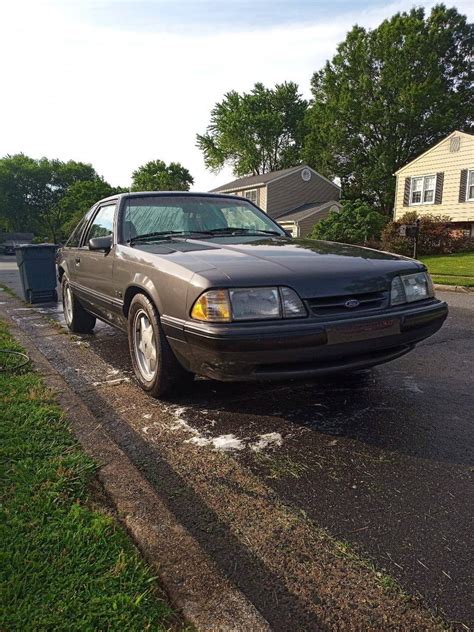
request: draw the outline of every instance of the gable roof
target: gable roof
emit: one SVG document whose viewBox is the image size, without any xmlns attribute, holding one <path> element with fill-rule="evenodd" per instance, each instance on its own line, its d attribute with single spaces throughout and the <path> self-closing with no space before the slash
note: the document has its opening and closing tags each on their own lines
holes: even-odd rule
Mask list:
<svg viewBox="0 0 474 632">
<path fill-rule="evenodd" d="M 455 135 L 459 135 L 471 138 L 473 135 L 468 133 L 457 130 L 455 130 L 447 136 L 431 147 L 422 153 L 414 159 L 406 164 L 395 172 L 394 175 L 398 175 L 399 173 L 431 152 L 444 142 L 451 138 L 451 137 Z"/>
<path fill-rule="evenodd" d="M 332 200 L 319 204 L 309 203 L 287 212 L 277 218 L 277 222 L 293 221 L 297 222 L 306 218 L 314 214 L 319 214 L 330 209 L 332 206 L 337 205 L 340 209 L 342 206 L 338 200 Z"/>
<path fill-rule="evenodd" d="M 211 190 L 211 192 L 220 192 L 231 191 L 246 188 L 253 186 L 261 186 L 279 178 L 287 175 L 307 165 L 297 165 L 297 166 L 263 174 L 241 177 Z"/>
</svg>

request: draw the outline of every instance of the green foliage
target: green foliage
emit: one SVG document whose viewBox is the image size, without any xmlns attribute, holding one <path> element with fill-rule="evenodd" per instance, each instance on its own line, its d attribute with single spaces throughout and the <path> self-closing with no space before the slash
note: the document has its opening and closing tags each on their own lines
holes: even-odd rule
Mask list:
<svg viewBox="0 0 474 632">
<path fill-rule="evenodd" d="M 154 160 L 143 165 L 133 172 L 132 177 L 132 191 L 188 191 L 190 186 L 194 184 L 194 180 L 189 171 L 179 163 L 171 162 L 168 166 L 163 160 Z"/>
<path fill-rule="evenodd" d="M 473 247 L 471 240 L 458 230 L 453 230 L 450 217 L 441 215 L 423 215 L 419 217 L 415 211 L 411 211 L 404 214 L 399 220 L 388 223 L 381 235 L 382 249 L 408 256 L 413 256 L 413 238 L 401 236 L 399 227 L 403 224 L 414 224 L 416 220 L 420 219 L 420 228 L 418 244 L 418 255 L 445 254 L 466 251 Z"/>
<path fill-rule="evenodd" d="M 258 174 L 293 166 L 299 163 L 304 133 L 304 117 L 308 104 L 299 94 L 297 84 L 290 82 L 276 85 L 273 89 L 268 89 L 261 83 L 256 84 L 250 93 L 240 94 L 234 90 L 226 94 L 222 102 L 216 104 L 211 113 L 211 121 L 204 135 L 197 135 L 197 145 L 203 153 L 206 166 L 213 171 L 218 171 L 226 164 L 230 164 L 237 176 L 252 174 Z"/>
<path fill-rule="evenodd" d="M 443 5 L 436 5 L 427 18 L 423 8 L 412 9 L 409 13 L 398 13 L 371 31 L 355 25 L 339 46 L 337 53 L 312 79 L 313 101 L 307 113 L 308 132 L 303 153 L 304 160 L 329 178 L 340 176 L 345 198 L 365 198 L 387 212 L 392 208 L 394 196 L 394 172 L 455 129 L 469 131 L 473 123 L 473 93 L 469 75 L 471 47 L 470 30 L 465 17 L 454 8 L 448 9 Z"/>
<path fill-rule="evenodd" d="M 0 512 L 0 598 L 0 630 L 168 630 L 171 613 L 168 606 L 153 595 L 153 576 L 127 538 L 110 517 L 89 508 L 88 487 L 96 468 L 72 436 L 59 408 L 37 374 L 31 367 L 20 373 L 0 373 L 0 458 L 2 465 L 2 482 Z M 0 322 L 0 349 L 20 349 Z"/>
<path fill-rule="evenodd" d="M 73 161 L 64 162 L 55 159 L 51 160 L 44 158 L 37 160 L 21 154 L 0 158 L 0 214 L 4 229 L 13 231 L 26 232 L 31 231 L 44 234 L 55 242 L 59 234 L 61 225 L 64 220 L 63 212 L 57 207 L 59 202 L 69 187 L 79 182 L 95 180 L 99 177 L 91 165 Z"/>
<path fill-rule="evenodd" d="M 365 202 L 358 200 L 353 201 L 349 200 L 342 200 L 342 208 L 340 212 L 331 212 L 327 218 L 322 220 L 314 225 L 310 238 L 354 244 L 362 244 L 379 239 L 382 229 L 387 221 L 386 217 Z"/>
<path fill-rule="evenodd" d="M 81 181 L 73 183 L 67 190 L 56 206 L 53 210 L 57 213 L 58 221 L 61 227 L 59 239 L 64 240 L 70 235 L 75 227 L 93 204 L 99 200 L 114 194 L 127 191 L 124 189 L 110 186 L 103 178 L 99 177 L 97 179 L 88 181 Z"/>
</svg>

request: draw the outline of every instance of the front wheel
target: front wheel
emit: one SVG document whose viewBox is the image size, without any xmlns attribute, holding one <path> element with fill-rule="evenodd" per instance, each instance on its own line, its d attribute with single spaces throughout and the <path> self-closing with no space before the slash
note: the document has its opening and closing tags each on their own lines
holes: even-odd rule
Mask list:
<svg viewBox="0 0 474 632">
<path fill-rule="evenodd" d="M 136 377 L 142 388 L 152 396 L 157 398 L 174 389 L 178 384 L 182 386 L 193 379 L 193 374 L 186 371 L 178 362 L 163 332 L 157 312 L 151 301 L 144 294 L 137 294 L 133 299 L 130 306 L 128 317 L 128 336 L 131 359 Z"/>
<path fill-rule="evenodd" d="M 96 323 L 96 318 L 85 310 L 73 293 L 67 278 L 64 275 L 61 282 L 61 288 L 64 316 L 67 325 L 70 330 L 75 333 L 92 333 Z"/>
</svg>

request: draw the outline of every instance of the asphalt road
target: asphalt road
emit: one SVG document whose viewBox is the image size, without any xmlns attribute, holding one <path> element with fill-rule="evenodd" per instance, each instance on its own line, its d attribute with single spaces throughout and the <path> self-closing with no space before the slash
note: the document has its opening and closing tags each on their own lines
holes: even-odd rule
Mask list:
<svg viewBox="0 0 474 632">
<path fill-rule="evenodd" d="M 472 489 L 474 394 L 474 294 L 443 293 L 439 295 L 450 304 L 450 314 L 442 330 L 404 357 L 355 377 L 334 377 L 313 382 L 267 385 L 223 384 L 199 378 L 189 392 L 175 401 L 181 417 L 210 448 L 231 449 L 235 458 L 271 485 L 284 502 L 300 508 L 308 517 L 363 556 L 373 561 L 378 571 L 394 577 L 409 594 L 420 594 L 426 603 L 462 630 L 472 624 L 472 516 L 473 496 Z M 84 337 L 94 350 L 121 374 L 131 375 L 125 336 L 101 324 L 95 335 Z M 0 260 L 0 281 L 18 289 L 18 274 Z M 62 322 L 61 310 L 52 305 L 38 308 Z"/>
</svg>

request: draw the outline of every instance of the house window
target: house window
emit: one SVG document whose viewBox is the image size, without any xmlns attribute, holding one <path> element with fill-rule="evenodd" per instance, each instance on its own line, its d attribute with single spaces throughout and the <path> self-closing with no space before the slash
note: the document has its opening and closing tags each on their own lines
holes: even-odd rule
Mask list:
<svg viewBox="0 0 474 632">
<path fill-rule="evenodd" d="M 427 176 L 415 177 L 411 179 L 410 205 L 429 204 L 434 204 L 436 180 L 436 175 Z"/>
<path fill-rule="evenodd" d="M 243 196 L 255 204 L 257 204 L 257 189 L 251 189 L 253 190 L 248 190 L 243 192 Z"/>
<path fill-rule="evenodd" d="M 470 201 L 474 201 L 474 170 L 469 170 L 471 171 L 468 171 L 467 183 L 466 200 Z"/>
</svg>

